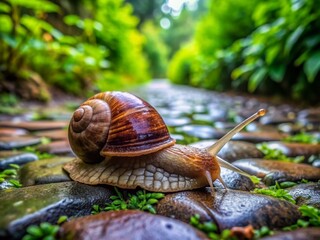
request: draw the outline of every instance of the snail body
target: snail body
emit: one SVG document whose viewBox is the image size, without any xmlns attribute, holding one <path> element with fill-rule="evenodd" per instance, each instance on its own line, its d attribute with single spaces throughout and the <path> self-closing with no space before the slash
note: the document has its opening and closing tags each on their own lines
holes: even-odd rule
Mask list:
<svg viewBox="0 0 320 240">
<path fill-rule="evenodd" d="M 219 178 L 220 170 L 219 164 L 213 160 L 212 156 L 205 151 L 201 149 L 176 144 L 161 151 L 145 155 L 134 157 L 113 157 L 99 163 L 90 166 L 94 171 L 88 171 L 87 164 L 84 164 L 80 159 L 76 159 L 73 163 L 65 166 L 70 173 L 70 177 L 75 180 L 87 184 L 105 184 L 127 189 L 134 189 L 139 186 L 149 191 L 166 192 L 172 192 L 182 190 L 188 190 L 202 187 L 208 184 L 206 176 L 204 172 L 209 170 L 203 166 L 208 166 L 212 174 L 211 179 Z"/>
<path fill-rule="evenodd" d="M 143 100 L 129 93 L 115 92 L 104 92 L 91 97 L 76 110 L 71 119 L 68 132 L 70 146 L 78 158 L 66 164 L 64 168 L 73 180 L 92 185 L 105 184 L 127 189 L 135 189 L 137 186 L 150 191 L 171 192 L 195 189 L 209 185 L 213 191 L 212 182 L 217 179 L 225 186 L 220 176 L 220 165 L 241 173 L 245 174 L 240 170 L 216 156 L 222 147 L 238 132 L 255 119 L 265 114 L 265 110 L 260 110 L 256 113 L 241 123 L 210 147 L 203 149 L 178 144 L 172 139 L 162 118 L 152 106 Z"/>
</svg>

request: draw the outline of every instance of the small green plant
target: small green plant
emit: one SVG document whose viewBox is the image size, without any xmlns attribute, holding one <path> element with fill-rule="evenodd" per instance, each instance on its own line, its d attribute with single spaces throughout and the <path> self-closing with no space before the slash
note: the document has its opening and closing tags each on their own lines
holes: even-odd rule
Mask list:
<svg viewBox="0 0 320 240">
<path fill-rule="evenodd" d="M 298 219 L 296 224 L 283 228 L 283 230 L 292 230 L 303 227 L 307 227 L 312 226 L 319 227 L 320 225 L 320 209 L 316 208 L 312 206 L 304 205 L 303 205 L 299 207 L 299 211 L 301 212 L 302 217 L 305 217 L 302 219 Z"/>
<path fill-rule="evenodd" d="M 27 234 L 21 239 L 24 240 L 36 240 L 40 239 L 47 240 L 54 240 L 56 239 L 56 235 L 59 230 L 60 225 L 67 221 L 68 221 L 68 216 L 64 215 L 61 215 L 57 221 L 57 225 L 54 225 L 50 223 L 46 222 L 40 223 L 40 225 L 32 225 L 27 228 Z"/>
<path fill-rule="evenodd" d="M 62 215 L 62 217 L 61 215 L 57 221 L 57 224 L 60 225 L 63 223 L 68 221 L 68 216 L 64 215 Z"/>
<path fill-rule="evenodd" d="M 262 179 L 256 176 L 252 175 L 250 177 L 251 181 L 255 184 L 259 184 L 261 180 Z"/>
<path fill-rule="evenodd" d="M 55 155 L 49 153 L 43 152 L 38 151 L 35 147 L 30 146 L 26 146 L 28 147 L 23 148 L 23 151 L 33 153 L 37 155 L 39 159 L 39 160 L 51 158 L 55 157 Z"/>
<path fill-rule="evenodd" d="M 21 239 L 24 240 L 36 240 L 40 239 L 47 240 L 54 240 L 56 239 L 56 235 L 59 229 L 59 226 L 50 224 L 51 223 L 44 222 L 39 225 L 40 226 L 33 225 L 28 227 L 27 230 L 27 234 Z"/>
<path fill-rule="evenodd" d="M 17 114 L 21 113 L 21 110 L 17 105 L 19 101 L 19 100 L 15 95 L 6 93 L 1 93 L 0 96 L 0 113 L 7 114 Z"/>
<path fill-rule="evenodd" d="M 156 211 L 153 205 L 154 205 L 159 202 L 157 201 L 165 196 L 164 195 L 163 193 L 151 193 L 147 192 L 144 190 L 140 190 L 135 193 L 137 194 L 128 194 L 128 198 L 126 200 L 124 197 L 122 193 L 115 186 L 114 190 L 115 188 L 116 195 L 114 195 L 110 197 L 111 203 L 106 203 L 104 208 L 103 208 L 98 205 L 93 205 L 93 207 L 92 214 L 96 214 L 102 211 L 118 210 L 137 209 L 149 212 L 154 214 L 157 212 Z"/>
<path fill-rule="evenodd" d="M 218 230 L 218 228 L 214 223 L 209 221 L 205 222 L 201 222 L 200 219 L 200 215 L 198 214 L 194 214 L 190 219 L 190 223 L 191 225 L 207 234 L 207 235 L 210 239 L 217 240 L 236 240 L 236 238 L 232 236 L 231 235 L 231 231 L 228 229 L 223 230 L 219 235 Z"/>
<path fill-rule="evenodd" d="M 257 148 L 264 154 L 264 159 L 272 160 L 276 160 L 288 162 L 299 163 L 304 161 L 304 156 L 291 157 L 287 157 L 281 150 L 277 149 L 270 148 L 266 143 L 261 143 L 263 144 L 257 144 Z"/>
<path fill-rule="evenodd" d="M 0 171 L 0 183 L 1 183 L 5 181 L 9 182 L 12 186 L 18 188 L 22 186 L 20 182 L 16 179 L 17 177 L 17 170 L 19 169 L 19 165 L 13 164 L 9 164 L 10 168 L 6 169 L 2 171 Z"/>
<path fill-rule="evenodd" d="M 259 239 L 266 236 L 272 235 L 275 233 L 266 226 L 264 226 L 259 229 L 255 229 L 254 232 L 254 239 Z"/>
<path fill-rule="evenodd" d="M 263 189 L 257 188 L 252 191 L 255 193 L 262 194 L 270 196 L 288 201 L 294 204 L 295 204 L 295 201 L 291 195 L 284 189 L 282 189 L 281 185 L 277 182 L 275 183 L 277 184 L 266 189 Z"/>
<path fill-rule="evenodd" d="M 282 141 L 287 142 L 307 143 L 312 144 L 316 144 L 320 143 L 320 138 L 317 138 L 316 136 L 303 132 L 295 135 L 286 137 L 287 138 L 282 139 Z"/>
</svg>

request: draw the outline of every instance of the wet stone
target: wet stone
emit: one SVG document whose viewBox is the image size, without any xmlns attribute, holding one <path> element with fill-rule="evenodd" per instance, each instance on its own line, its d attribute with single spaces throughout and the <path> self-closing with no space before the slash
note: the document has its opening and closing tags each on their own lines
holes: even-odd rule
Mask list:
<svg viewBox="0 0 320 240">
<path fill-rule="evenodd" d="M 315 155 L 320 154 L 320 144 L 297 143 L 282 142 L 270 142 L 265 144 L 272 149 L 278 149 L 282 151 L 285 155 L 291 157 L 300 156 L 304 156 L 306 162 L 311 155 Z"/>
<path fill-rule="evenodd" d="M 62 168 L 64 164 L 74 159 L 73 157 L 55 157 L 57 158 L 44 159 L 40 161 L 29 163 L 23 166 L 20 170 L 20 183 L 24 186 L 28 186 L 42 184 L 61 182 L 69 181 L 71 180 L 66 173 Z"/>
<path fill-rule="evenodd" d="M 255 187 L 254 183 L 247 177 L 228 169 L 222 167 L 220 175 L 222 179 L 225 183 L 229 190 L 230 189 L 246 191 L 250 191 L 254 189 Z M 213 184 L 215 187 L 224 188 L 221 182 L 219 181 L 215 181 Z"/>
<path fill-rule="evenodd" d="M 27 136 L 2 136 L 4 137 L 0 137 L 0 150 L 10 150 L 24 147 L 29 146 L 36 145 L 40 143 L 41 142 L 41 138 L 37 137 Z"/>
<path fill-rule="evenodd" d="M 216 104 L 209 104 L 209 106 L 208 107 L 210 116 L 213 122 L 221 121 L 225 122 L 227 120 L 228 116 L 228 112 L 227 108 L 222 108 L 220 105 Z"/>
<path fill-rule="evenodd" d="M 49 130 L 65 128 L 69 123 L 69 121 L 16 121 L 18 122 L 12 121 L 4 121 L 0 122 L 0 127 L 4 127 L 21 128 L 31 131 L 36 131 Z"/>
<path fill-rule="evenodd" d="M 232 129 L 237 125 L 236 123 L 224 122 L 216 122 L 215 121 L 214 126 L 216 129 L 220 129 L 226 131 L 228 131 Z"/>
<path fill-rule="evenodd" d="M 41 137 L 45 137 L 50 139 L 53 140 L 64 140 L 68 139 L 68 134 L 67 129 L 61 129 L 57 130 L 41 131 L 35 133 L 34 135 Z"/>
<path fill-rule="evenodd" d="M 183 135 L 179 134 L 170 134 L 171 138 L 175 139 L 177 143 L 179 141 L 184 142 L 185 138 Z"/>
<path fill-rule="evenodd" d="M 302 164 L 286 162 L 278 161 L 274 160 L 254 159 L 241 159 L 233 162 L 234 165 L 244 171 L 250 174 L 255 175 L 258 177 L 263 178 L 263 182 L 268 185 L 274 185 L 276 181 L 281 182 L 287 181 L 291 181 L 295 182 L 300 181 L 304 179 L 312 181 L 318 181 L 320 178 L 320 169 L 311 166 L 306 164 Z"/>
<path fill-rule="evenodd" d="M 304 124 L 313 123 L 320 124 L 320 108 L 314 108 L 312 109 L 306 109 L 299 112 L 297 118 L 298 121 Z"/>
<path fill-rule="evenodd" d="M 263 157 L 263 153 L 259 150 L 257 148 L 255 144 L 247 142 L 239 141 L 230 141 L 219 151 L 218 156 L 229 162 L 232 162 L 239 159 L 250 158 L 261 158 Z M 200 148 L 203 148 L 211 146 L 215 141 L 213 140 L 204 140 L 206 141 L 202 141 L 191 144 L 192 146 Z"/>
<path fill-rule="evenodd" d="M 211 116 L 207 114 L 201 114 L 197 113 L 199 114 L 193 114 L 192 119 L 194 124 L 200 124 L 213 125 L 213 120 Z"/>
<path fill-rule="evenodd" d="M 286 114 L 282 111 L 280 110 L 276 110 L 274 111 L 270 111 L 263 117 L 260 120 L 261 123 L 267 125 L 269 124 L 276 125 L 284 123 L 293 123 L 294 121 L 294 117 L 296 117 L 291 114 Z"/>
<path fill-rule="evenodd" d="M 204 191 L 193 191 L 168 194 L 157 204 L 157 212 L 158 214 L 174 218 L 188 223 L 194 214 L 199 214 L 201 221 L 214 221 L 220 230 L 229 229 L 235 226 L 246 226 L 250 224 L 255 228 L 260 228 L 263 226 L 267 226 L 272 229 L 279 228 L 294 224 L 300 216 L 298 207 L 284 200 L 281 200 L 267 196 L 243 191 L 216 189 L 216 191 L 212 194 L 203 190 Z"/>
<path fill-rule="evenodd" d="M 284 138 L 288 136 L 287 134 L 275 132 L 269 132 L 263 131 L 265 132 L 240 132 L 236 134 L 233 138 L 233 140 L 244 141 L 255 143 L 267 142 L 272 141 L 279 141 Z"/>
<path fill-rule="evenodd" d="M 195 103 L 193 106 L 193 113 L 199 114 L 203 114 L 208 112 L 208 110 L 204 103 L 202 102 L 198 102 L 200 103 Z"/>
<path fill-rule="evenodd" d="M 66 140 L 62 140 L 58 141 L 54 141 L 50 143 L 41 145 L 40 144 L 37 148 L 38 151 L 55 155 L 63 155 L 74 156 L 68 141 Z"/>
<path fill-rule="evenodd" d="M 18 128 L 0 128 L 0 136 L 16 136 L 27 135 L 28 133 L 28 131 L 24 129 Z"/>
<path fill-rule="evenodd" d="M 177 220 L 136 210 L 124 210 L 120 211 L 115 211 L 105 212 L 95 215 L 79 218 L 63 224 L 58 235 L 64 239 L 68 238 L 69 239 L 117 239 L 130 240 L 128 239 L 145 240 L 151 239 L 158 240 L 169 240 L 174 239 L 178 240 L 181 239 L 185 240 L 209 239 L 205 234 L 187 224 Z"/>
<path fill-rule="evenodd" d="M 316 159 L 312 162 L 312 166 L 319 168 L 320 168 L 320 159 Z"/>
<path fill-rule="evenodd" d="M 191 121 L 190 119 L 186 117 L 174 118 L 164 117 L 164 120 L 167 126 L 172 127 L 176 127 L 185 125 L 190 123 Z"/>
<path fill-rule="evenodd" d="M 311 227 L 307 228 L 302 228 L 287 232 L 283 232 L 277 233 L 271 236 L 266 236 L 268 237 L 261 238 L 261 240 L 319 240 L 320 238 L 320 228 L 314 227 Z"/>
<path fill-rule="evenodd" d="M 8 189 L 14 187 L 14 185 L 8 181 L 6 180 L 0 183 L 0 191 L 3 190 Z"/>
<path fill-rule="evenodd" d="M 0 170 L 8 168 L 11 165 L 9 164 L 14 164 L 21 165 L 38 160 L 38 156 L 32 153 L 27 153 L 11 151 L 4 151 L 8 154 L 3 154 L 3 152 L 0 152 Z"/>
<path fill-rule="evenodd" d="M 186 125 L 176 129 L 177 132 L 186 134 L 190 136 L 197 137 L 203 139 L 208 139 L 221 138 L 225 133 L 224 131 L 216 130 L 213 127 L 201 125 Z"/>
<path fill-rule="evenodd" d="M 66 182 L 62 183 L 46 184 L 14 189 L 2 190 L 0 196 L 0 210 L 1 214 L 0 223 L 0 239 L 20 239 L 25 233 L 25 229 L 31 225 L 37 225 L 43 222 L 47 222 L 55 224 L 60 216 L 64 215 L 77 217 L 82 216 L 89 215 L 94 204 L 102 205 L 107 202 L 112 193 L 111 188 L 99 186 L 91 186 L 82 184 L 75 182 Z"/>
<path fill-rule="evenodd" d="M 320 182 L 311 182 L 309 183 L 303 184 L 299 184 L 293 187 L 286 189 L 289 193 L 295 200 L 297 205 L 299 206 L 304 205 L 304 204 L 313 206 L 317 208 L 320 208 Z"/>
<path fill-rule="evenodd" d="M 305 129 L 304 128 L 303 125 L 295 123 L 283 123 L 278 125 L 278 129 L 282 132 L 289 134 L 296 134 L 300 132 Z"/>
</svg>

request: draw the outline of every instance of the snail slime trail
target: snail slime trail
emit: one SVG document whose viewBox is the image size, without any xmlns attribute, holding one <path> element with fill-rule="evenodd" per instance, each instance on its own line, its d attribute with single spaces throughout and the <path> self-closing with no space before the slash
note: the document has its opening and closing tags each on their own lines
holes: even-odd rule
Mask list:
<svg viewBox="0 0 320 240">
<path fill-rule="evenodd" d="M 147 102 L 129 93 L 116 91 L 99 93 L 88 99 L 76 110 L 71 119 L 68 131 L 68 136 L 70 145 L 77 158 L 63 166 L 72 180 L 91 185 L 103 184 L 128 189 L 134 189 L 138 187 L 151 191 L 162 192 L 173 192 L 189 190 L 210 186 L 211 191 L 214 192 L 213 182 L 217 179 L 227 188 L 220 175 L 220 167 L 225 167 L 246 176 L 250 176 L 216 155 L 220 150 L 233 136 L 247 125 L 259 117 L 264 115 L 266 111 L 262 109 L 245 120 L 210 147 L 206 148 L 199 148 L 178 144 L 171 138 L 168 129 L 159 113 Z"/>
</svg>

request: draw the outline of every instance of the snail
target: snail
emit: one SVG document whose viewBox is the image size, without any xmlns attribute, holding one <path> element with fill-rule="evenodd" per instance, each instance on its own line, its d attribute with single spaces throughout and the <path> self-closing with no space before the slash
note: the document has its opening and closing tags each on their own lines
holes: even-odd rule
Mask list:
<svg viewBox="0 0 320 240">
<path fill-rule="evenodd" d="M 171 138 L 163 119 L 157 111 L 147 102 L 129 93 L 113 91 L 109 92 L 98 93 L 83 103 L 74 113 L 69 123 L 68 136 L 70 145 L 77 158 L 62 167 L 68 172 L 71 179 L 83 183 L 92 185 L 103 184 L 115 186 L 126 189 L 134 189 L 138 187 L 151 191 L 164 192 L 172 192 L 195 189 L 209 185 L 213 193 L 213 181 L 217 179 L 227 188 L 220 176 L 220 165 L 247 176 L 244 172 L 217 156 L 218 152 L 234 135 L 258 117 L 265 115 L 266 111 L 261 109 L 238 125 L 210 147 L 202 149 L 178 144 Z"/>
</svg>

